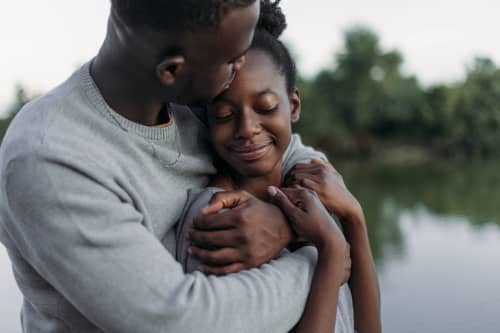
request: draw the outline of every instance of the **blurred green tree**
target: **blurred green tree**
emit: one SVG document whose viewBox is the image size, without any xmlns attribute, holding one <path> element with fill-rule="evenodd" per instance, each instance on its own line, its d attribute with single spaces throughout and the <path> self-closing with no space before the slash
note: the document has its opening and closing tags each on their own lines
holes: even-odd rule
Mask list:
<svg viewBox="0 0 500 333">
<path fill-rule="evenodd" d="M 15 88 L 15 98 L 13 103 L 8 109 L 6 113 L 6 118 L 0 118 L 0 143 L 2 142 L 3 138 L 8 127 L 10 123 L 19 110 L 31 99 L 26 90 L 21 84 L 17 84 Z"/>
<path fill-rule="evenodd" d="M 490 59 L 486 58 L 476 58 L 468 70 L 465 82 L 459 85 L 453 95 L 449 96 L 452 100 L 450 110 L 452 121 L 447 130 L 447 136 L 450 145 L 470 156 L 487 157 L 498 155 L 498 149 L 500 146 L 500 71 Z"/>
<path fill-rule="evenodd" d="M 350 151 L 354 153 L 370 154 L 376 141 L 392 139 L 407 140 L 422 140 L 426 137 L 428 129 L 434 125 L 435 119 L 424 92 L 420 87 L 415 77 L 402 75 L 403 56 L 395 50 L 386 52 L 381 49 L 378 37 L 373 31 L 364 27 L 355 27 L 345 32 L 344 50 L 336 55 L 334 68 L 320 72 L 313 80 L 301 82 L 304 113 L 297 128 L 306 138 L 308 142 L 319 144 L 328 151 L 339 149 L 346 153 Z"/>
</svg>

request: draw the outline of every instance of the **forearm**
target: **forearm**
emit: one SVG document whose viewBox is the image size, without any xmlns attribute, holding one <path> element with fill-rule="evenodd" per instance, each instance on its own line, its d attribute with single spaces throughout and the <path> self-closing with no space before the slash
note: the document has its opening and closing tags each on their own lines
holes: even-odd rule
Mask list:
<svg viewBox="0 0 500 333">
<path fill-rule="evenodd" d="M 91 168 L 76 172 L 74 167 L 42 161 L 20 160 L 6 174 L 5 190 L 7 201 L 4 206 L 12 220 L 4 224 L 25 259 L 62 297 L 75 306 L 84 317 L 104 331 L 125 333 L 140 332 L 198 332 L 208 327 L 215 332 L 287 332 L 299 319 L 305 303 L 316 260 L 315 250 L 307 247 L 256 269 L 221 277 L 207 277 L 200 273 L 184 274 L 181 267 L 153 234 L 144 227 L 142 215 L 132 205 L 117 198 L 116 193 L 85 175 L 93 172 Z M 25 198 L 28 192 L 31 199 L 28 208 Z"/>
<path fill-rule="evenodd" d="M 294 329 L 292 333 L 308 333 L 312 332 L 319 333 L 330 333 L 334 332 L 340 285 L 340 280 L 335 277 L 339 276 L 339 266 L 335 261 L 335 257 L 328 255 L 325 251 L 321 251 L 318 258 L 318 263 L 316 267 L 313 280 L 304 312 L 300 321 Z"/>
<path fill-rule="evenodd" d="M 160 331 L 166 327 L 168 332 L 198 332 L 209 326 L 211 332 L 288 332 L 301 316 L 314 270 L 315 256 L 314 249 L 305 248 L 262 266 L 258 269 L 249 270 L 221 277 L 208 276 L 198 273 L 187 275 L 182 279 L 180 285 L 173 290 L 172 301 L 161 305 L 169 316 L 169 321 L 165 320 L 160 316 L 156 318 L 164 322 L 152 329 L 151 332 Z M 172 305 L 167 303 L 178 304 L 173 309 L 169 309 Z"/>
<path fill-rule="evenodd" d="M 255 331 L 286 332 L 299 320 L 306 298 L 313 270 L 312 266 L 314 258 L 304 249 L 256 269 L 221 277 L 206 276 L 200 273 L 183 274 L 179 266 L 161 253 L 165 249 L 157 248 L 158 254 L 156 258 L 142 258 L 127 251 L 128 257 L 117 257 L 118 263 L 105 254 L 92 262 L 84 263 L 79 259 L 72 257 L 57 263 L 38 263 L 37 268 L 47 279 L 67 300 L 76 305 L 85 317 L 107 332 L 131 333 L 140 331 L 145 333 L 168 332 L 198 332 L 204 328 L 209 327 L 217 332 L 251 332 Z M 74 261 L 78 267 L 78 271 L 68 271 L 68 261 Z"/>
<path fill-rule="evenodd" d="M 343 221 L 344 231 L 347 242 L 350 244 L 352 265 L 349 284 L 353 298 L 355 325 L 357 332 L 362 333 L 376 333 L 381 332 L 380 307 L 380 293 L 373 259 L 370 247 L 365 221 L 362 212 L 348 221 Z"/>
</svg>

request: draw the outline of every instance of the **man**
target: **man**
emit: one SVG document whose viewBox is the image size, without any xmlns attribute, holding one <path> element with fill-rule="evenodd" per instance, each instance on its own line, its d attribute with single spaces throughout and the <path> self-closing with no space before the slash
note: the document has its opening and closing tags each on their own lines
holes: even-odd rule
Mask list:
<svg viewBox="0 0 500 333">
<path fill-rule="evenodd" d="M 184 273 L 172 256 L 175 250 L 174 226 L 183 206 L 188 188 L 205 186 L 210 175 L 214 173 L 203 114 L 178 104 L 203 105 L 227 87 L 243 64 L 259 14 L 259 0 L 113 0 L 106 38 L 97 56 L 56 89 L 26 106 L 12 123 L 0 150 L 0 240 L 7 247 L 18 283 L 25 300 L 22 311 L 22 323 L 24 332 L 199 332 L 287 332 L 299 320 L 306 298 L 315 260 L 311 248 L 304 248 L 260 268 L 220 277 Z M 223 274 L 259 266 L 275 256 L 291 239 L 291 233 L 279 209 L 243 193 L 232 193 L 230 198 L 239 198 L 239 207 L 216 217 L 232 221 L 233 229 L 214 230 L 206 223 L 191 236 L 197 246 L 216 250 L 204 259 L 207 273 Z M 310 152 L 301 146 L 291 157 Z"/>
</svg>

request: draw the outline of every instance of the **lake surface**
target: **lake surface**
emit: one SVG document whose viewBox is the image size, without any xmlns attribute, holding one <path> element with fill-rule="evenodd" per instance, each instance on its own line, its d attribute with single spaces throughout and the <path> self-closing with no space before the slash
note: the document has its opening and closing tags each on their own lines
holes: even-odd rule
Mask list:
<svg viewBox="0 0 500 333">
<path fill-rule="evenodd" d="M 336 165 L 343 174 L 348 185 L 364 207 L 381 286 L 384 333 L 411 333 L 415 332 L 438 333 L 500 333 L 500 172 L 500 162 L 478 163 L 446 163 L 406 166 L 377 166 L 364 163 L 340 163 Z M 19 333 L 19 312 L 21 298 L 13 280 L 10 265 L 4 249 L 0 245 L 0 332 Z"/>
</svg>

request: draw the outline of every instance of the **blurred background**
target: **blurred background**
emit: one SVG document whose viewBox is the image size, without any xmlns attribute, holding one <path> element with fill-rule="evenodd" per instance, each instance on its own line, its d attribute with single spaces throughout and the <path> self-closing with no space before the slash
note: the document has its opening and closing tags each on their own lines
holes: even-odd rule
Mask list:
<svg viewBox="0 0 500 333">
<path fill-rule="evenodd" d="M 500 176 L 498 172 L 500 152 L 500 52 L 500 43 L 495 42 L 499 29 L 500 2 L 492 0 L 422 0 L 418 2 L 383 0 L 368 3 L 364 1 L 311 0 L 307 1 L 287 0 L 282 4 L 290 25 L 283 37 L 295 54 L 301 74 L 302 118 L 296 129 L 307 143 L 325 151 L 364 207 L 381 286 L 384 332 L 452 332 L 499 332 L 500 290 L 497 285 L 500 280 L 500 212 L 497 201 L 500 196 Z M 109 2 L 101 0 L 51 0 L 29 1 L 18 0 L 4 7 L 0 15 L 0 73 L 0 139 L 17 111 L 29 100 L 49 90 L 62 81 L 75 69 L 95 55 L 104 37 Z M 14 281 L 5 249 L 0 246 L 0 332 L 20 333 L 19 314 L 21 298 Z"/>
</svg>

